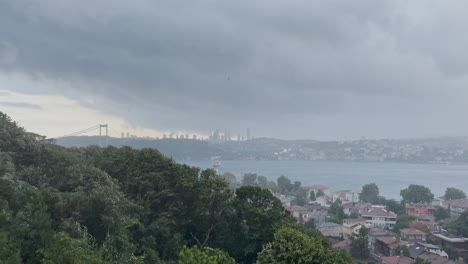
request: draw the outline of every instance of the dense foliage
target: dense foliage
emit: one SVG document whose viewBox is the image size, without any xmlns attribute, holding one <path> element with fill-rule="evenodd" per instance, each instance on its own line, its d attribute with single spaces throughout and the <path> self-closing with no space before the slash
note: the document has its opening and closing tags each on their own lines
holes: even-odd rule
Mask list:
<svg viewBox="0 0 468 264">
<path fill-rule="evenodd" d="M 253 186 L 244 186 L 234 190 L 234 179 L 231 175 L 217 176 L 215 172 L 178 164 L 171 159 L 152 149 L 135 150 L 128 147 L 117 148 L 111 147 L 64 148 L 52 144 L 37 135 L 26 132 L 0 111 L 0 263 L 177 263 L 199 263 L 198 259 L 211 263 L 228 263 L 232 258 L 239 263 L 253 263 L 264 246 L 273 241 L 275 233 L 285 226 L 294 226 L 294 220 L 269 190 Z M 314 241 L 319 241 L 323 249 L 335 253 L 321 236 L 313 232 L 302 231 L 303 235 Z M 289 191 L 297 190 L 297 185 L 289 184 Z M 335 257 L 346 259 L 346 255 L 337 252 Z M 257 182 L 264 186 L 264 179 L 257 177 Z"/>
<path fill-rule="evenodd" d="M 407 188 L 400 191 L 400 196 L 401 194 L 403 203 L 418 203 L 425 202 L 429 203 L 433 201 L 434 196 L 430 189 L 426 187 L 421 185 L 411 184 Z"/>
<path fill-rule="evenodd" d="M 352 259 L 345 253 L 341 251 L 335 250 L 325 247 L 319 239 L 315 237 L 311 237 L 292 228 L 282 228 L 276 233 L 273 241 L 267 244 L 259 254 L 257 264 L 301 263 L 308 264 L 318 263 L 325 264 L 339 264 L 352 263 Z"/>
<path fill-rule="evenodd" d="M 360 201 L 367 202 L 375 204 L 378 203 L 379 199 L 379 190 L 378 186 L 374 183 L 363 185 L 361 193 L 360 192 L 359 197 Z"/>
<path fill-rule="evenodd" d="M 353 257 L 359 259 L 364 259 L 368 258 L 370 253 L 368 247 L 368 229 L 364 227 L 362 227 L 359 231 L 359 233 L 357 237 L 352 237 L 351 241 L 351 245 L 350 252 Z"/>
<path fill-rule="evenodd" d="M 458 189 L 456 188 L 450 187 L 446 189 L 444 196 L 445 199 L 448 200 L 461 199 L 466 198 L 466 195 L 463 190 Z"/>
</svg>

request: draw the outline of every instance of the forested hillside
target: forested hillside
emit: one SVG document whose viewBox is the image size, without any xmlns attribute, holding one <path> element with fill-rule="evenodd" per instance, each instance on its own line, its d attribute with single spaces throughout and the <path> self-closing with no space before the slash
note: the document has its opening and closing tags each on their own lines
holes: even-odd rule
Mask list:
<svg viewBox="0 0 468 264">
<path fill-rule="evenodd" d="M 255 263 L 258 255 L 258 263 L 351 263 L 349 256 L 341 251 L 334 251 L 321 235 L 296 224 L 280 203 L 268 190 L 255 187 L 242 187 L 236 190 L 230 189 L 228 182 L 210 170 L 201 171 L 200 169 L 178 164 L 155 150 L 109 147 L 104 149 L 94 146 L 83 148 L 66 148 L 51 144 L 39 136 L 25 131 L 6 115 L 0 112 L 0 263 Z"/>
</svg>

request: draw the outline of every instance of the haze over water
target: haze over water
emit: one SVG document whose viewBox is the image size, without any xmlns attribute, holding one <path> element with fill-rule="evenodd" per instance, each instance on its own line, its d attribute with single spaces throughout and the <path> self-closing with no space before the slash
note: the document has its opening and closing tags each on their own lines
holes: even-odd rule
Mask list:
<svg viewBox="0 0 468 264">
<path fill-rule="evenodd" d="M 468 192 L 468 165 L 420 164 L 392 163 L 337 162 L 313 161 L 249 161 L 221 160 L 221 164 L 220 173 L 229 172 L 234 173 L 240 182 L 243 174 L 250 172 L 265 176 L 271 180 L 275 180 L 281 175 L 287 176 L 293 181 L 301 181 L 303 186 L 315 184 L 322 184 L 330 187 L 332 191 L 347 189 L 360 191 L 363 184 L 374 182 L 379 186 L 380 194 L 389 199 L 393 199 L 400 200 L 400 190 L 405 188 L 411 184 L 419 184 L 424 185 L 431 189 L 435 196 L 438 197 L 442 195 L 447 187 L 456 187 Z M 211 168 L 211 160 L 193 160 L 191 161 L 181 161 L 182 163 L 203 168 Z"/>
</svg>

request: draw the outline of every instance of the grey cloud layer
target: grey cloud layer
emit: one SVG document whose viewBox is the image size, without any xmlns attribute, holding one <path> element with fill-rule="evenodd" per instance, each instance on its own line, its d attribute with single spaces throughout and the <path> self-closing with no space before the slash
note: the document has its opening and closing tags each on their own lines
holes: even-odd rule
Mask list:
<svg viewBox="0 0 468 264">
<path fill-rule="evenodd" d="M 0 66 L 3 72 L 16 72 L 69 82 L 71 86 L 55 91 L 80 100 L 85 104 L 90 97 L 96 104 L 91 106 L 123 117 L 136 125 L 165 130 L 192 130 L 205 132 L 217 127 L 242 130 L 249 125 L 260 135 L 284 137 L 312 137 L 403 136 L 468 133 L 468 126 L 460 124 L 461 113 L 466 112 L 468 57 L 465 51 L 468 41 L 467 29 L 468 20 L 463 13 L 467 6 L 464 2 L 438 4 L 425 1 L 382 1 L 368 0 L 346 1 L 268 1 L 264 0 L 216 1 L 102 1 L 0 0 Z"/>
<path fill-rule="evenodd" d="M 24 108 L 40 110 L 43 108 L 41 106 L 34 104 L 22 102 L 12 102 L 0 101 L 0 106 L 13 107 L 20 108 Z"/>
</svg>

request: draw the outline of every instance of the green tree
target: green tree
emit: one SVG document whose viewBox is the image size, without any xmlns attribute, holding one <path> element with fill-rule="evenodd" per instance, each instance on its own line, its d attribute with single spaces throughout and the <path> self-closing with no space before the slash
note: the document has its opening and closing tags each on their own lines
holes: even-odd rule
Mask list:
<svg viewBox="0 0 468 264">
<path fill-rule="evenodd" d="M 400 191 L 400 194 L 404 203 L 413 203 L 428 202 L 432 202 L 434 196 L 429 188 L 426 187 L 421 185 L 417 185 L 411 184 L 409 187 Z"/>
<path fill-rule="evenodd" d="M 253 263 L 257 255 L 261 250 L 263 245 L 271 241 L 275 233 L 282 225 L 295 223 L 295 221 L 283 207 L 280 201 L 272 195 L 270 191 L 258 187 L 244 186 L 237 189 L 234 204 L 236 215 L 232 220 L 228 227 L 230 230 L 223 234 L 223 243 L 218 247 L 224 249 L 239 262 L 249 263 Z"/>
<path fill-rule="evenodd" d="M 342 203 L 340 199 L 338 199 L 334 202 L 332 203 L 329 209 L 329 213 L 330 217 L 329 221 L 334 222 L 338 224 L 342 224 L 344 218 L 345 220 L 346 216 L 343 209 Z"/>
<path fill-rule="evenodd" d="M 314 219 L 312 219 L 308 220 L 308 221 L 304 223 L 304 227 L 307 229 L 311 229 L 312 230 L 316 229 L 316 225 Z"/>
<path fill-rule="evenodd" d="M 283 175 L 281 175 L 277 180 L 277 185 L 280 191 L 280 193 L 285 194 L 289 192 L 292 188 L 291 182 L 289 178 Z"/>
<path fill-rule="evenodd" d="M 277 182 L 271 181 L 269 181 L 268 184 L 268 189 L 275 193 L 278 193 L 280 191 L 276 183 Z"/>
<path fill-rule="evenodd" d="M 235 175 L 229 172 L 226 172 L 222 174 L 221 177 L 227 181 L 231 187 L 231 188 L 235 188 L 237 184 L 237 179 Z"/>
<path fill-rule="evenodd" d="M 253 173 L 248 173 L 243 175 L 242 184 L 244 186 L 256 186 L 257 184 L 257 174 Z"/>
<path fill-rule="evenodd" d="M 87 229 L 74 222 L 66 222 L 63 228 L 69 232 L 62 231 L 56 232 L 46 248 L 42 249 L 41 251 L 44 256 L 42 263 L 48 264 L 63 263 L 78 263 L 76 264 L 84 263 L 97 264 L 110 263 L 103 260 L 101 253 L 96 246 L 91 235 L 85 230 Z"/>
<path fill-rule="evenodd" d="M 292 186 L 292 191 L 295 192 L 300 189 L 302 184 L 301 183 L 300 181 L 295 181 L 293 185 Z"/>
<path fill-rule="evenodd" d="M 310 191 L 310 195 L 309 200 L 312 201 L 316 201 L 316 196 L 314 191 Z"/>
<path fill-rule="evenodd" d="M 404 214 L 405 214 L 405 206 L 400 202 L 394 201 L 396 200 L 391 199 L 387 200 L 385 199 L 382 201 L 383 203 L 389 211 L 395 212 L 397 215 Z"/>
<path fill-rule="evenodd" d="M 307 196 L 308 192 L 307 189 L 301 188 L 300 188 L 296 190 L 294 196 L 295 194 L 296 199 L 295 201 L 297 205 L 302 206 L 304 206 L 307 202 Z"/>
<path fill-rule="evenodd" d="M 179 255 L 179 259 L 178 263 L 181 264 L 218 264 L 218 263 L 215 256 L 210 256 L 202 251 L 198 247 L 194 247 L 190 248 L 184 247 L 181 251 Z"/>
<path fill-rule="evenodd" d="M 438 207 L 434 212 L 434 217 L 436 221 L 444 220 L 445 219 L 450 218 L 450 214 L 449 210 L 441 207 Z"/>
<path fill-rule="evenodd" d="M 368 258 L 370 253 L 368 247 L 368 229 L 364 227 L 362 227 L 359 231 L 359 233 L 357 237 L 352 237 L 351 240 L 351 247 L 350 251 L 351 255 L 355 258 L 362 259 L 366 259 Z"/>
<path fill-rule="evenodd" d="M 416 220 L 416 217 L 407 215 L 398 215 L 396 221 L 396 223 L 393 229 L 393 230 L 395 233 L 399 233 L 401 229 L 408 228 L 410 223 L 415 220 Z"/>
<path fill-rule="evenodd" d="M 446 189 L 444 196 L 445 199 L 448 200 L 461 199 L 466 198 L 466 194 L 461 190 L 456 188 L 452 188 L 450 187 Z"/>
<path fill-rule="evenodd" d="M 235 264 L 235 260 L 224 251 L 220 249 L 211 248 L 209 247 L 205 247 L 203 250 L 203 252 L 209 256 L 214 256 L 218 264 Z"/>
<path fill-rule="evenodd" d="M 379 190 L 378 186 L 374 183 L 369 183 L 371 184 L 365 184 L 362 188 L 362 190 L 360 194 L 359 193 L 359 198 L 361 201 L 370 203 L 375 204 L 378 202 L 379 198 Z"/>
<path fill-rule="evenodd" d="M 468 211 L 464 211 L 455 221 L 455 225 L 456 233 L 465 237 L 468 237 Z"/>
<path fill-rule="evenodd" d="M 429 260 L 425 260 L 421 258 L 417 257 L 419 258 L 416 258 L 414 264 L 431 264 L 431 262 Z"/>
<path fill-rule="evenodd" d="M 258 185 L 260 188 L 267 189 L 269 188 L 268 181 L 268 179 L 264 176 L 258 176 L 257 179 Z"/>
<path fill-rule="evenodd" d="M 316 198 L 322 197 L 326 195 L 325 194 L 322 190 L 318 190 L 315 196 L 316 196 Z"/>
<path fill-rule="evenodd" d="M 13 239 L 7 231 L 3 230 L 0 227 L 0 263 L 11 264 L 21 263 L 20 250 L 18 246 L 18 242 L 13 240 Z"/>
<path fill-rule="evenodd" d="M 309 236 L 294 229 L 288 228 L 281 228 L 275 235 L 274 240 L 270 243 L 268 243 L 258 255 L 257 264 L 268 264 L 291 263 L 320 263 L 327 264 L 352 263 L 351 257 L 342 251 L 337 251 L 323 245 L 319 238 Z"/>
</svg>

